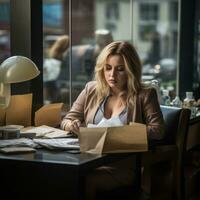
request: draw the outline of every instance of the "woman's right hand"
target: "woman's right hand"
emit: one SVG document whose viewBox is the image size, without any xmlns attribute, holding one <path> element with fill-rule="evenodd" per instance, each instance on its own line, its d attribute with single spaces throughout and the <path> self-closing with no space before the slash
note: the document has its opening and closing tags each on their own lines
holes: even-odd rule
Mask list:
<svg viewBox="0 0 200 200">
<path fill-rule="evenodd" d="M 79 133 L 79 128 L 81 124 L 80 120 L 77 119 L 72 121 L 70 120 L 64 120 L 64 128 L 63 126 L 64 130 L 72 132 L 78 135 Z"/>
</svg>

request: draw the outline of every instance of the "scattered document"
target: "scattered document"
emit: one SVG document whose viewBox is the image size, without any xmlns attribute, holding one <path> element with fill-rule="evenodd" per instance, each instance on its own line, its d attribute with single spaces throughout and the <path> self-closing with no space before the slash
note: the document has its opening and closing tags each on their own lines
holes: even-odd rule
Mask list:
<svg viewBox="0 0 200 200">
<path fill-rule="evenodd" d="M 74 138 L 74 135 L 69 133 L 69 132 L 61 130 L 60 129 L 44 125 L 37 127 L 28 127 L 20 129 L 20 133 L 23 137 L 16 139 L 8 139 L 0 140 L 0 151 L 6 153 L 23 152 L 34 151 L 34 149 L 40 148 L 44 147 L 50 149 L 63 149 L 76 150 L 80 150 L 80 147 L 78 138 Z M 25 135 L 33 134 L 34 132 L 35 137 L 34 139 L 25 137 Z M 30 147 L 28 148 L 23 148 L 25 147 Z"/>
<path fill-rule="evenodd" d="M 22 148 L 22 149 L 19 148 L 24 147 L 35 148 L 35 149 L 44 147 L 50 149 L 62 149 L 79 150 L 80 148 L 79 142 L 78 138 L 66 138 L 42 139 L 38 139 L 36 138 L 32 140 L 33 139 L 24 138 L 20 138 L 18 139 L 12 139 L 4 140 L 0 140 L 0 151 L 6 151 L 17 152 L 24 151 L 27 149 Z M 32 150 L 30 149 L 29 149 L 30 151 Z M 26 150 L 28 151 L 28 149 Z"/>
<path fill-rule="evenodd" d="M 11 125 L 0 126 L 0 129 L 4 130 L 5 129 L 15 128 L 18 129 L 22 129 L 25 127 L 21 125 L 17 125 L 11 124 L 13 125 L 9 124 Z"/>
<path fill-rule="evenodd" d="M 0 152 L 9 154 L 16 153 L 26 153 L 33 152 L 37 151 L 33 148 L 29 147 L 3 147 L 5 148 L 0 148 Z"/>
<path fill-rule="evenodd" d="M 77 149 L 79 150 L 80 148 L 78 138 L 58 138 L 56 139 L 33 139 L 33 140 L 35 143 L 50 149 Z"/>
<path fill-rule="evenodd" d="M 36 133 L 36 137 L 47 138 L 58 138 L 65 137 L 69 137 L 73 136 L 69 133 L 71 132 L 66 131 L 56 128 L 44 125 L 37 127 L 32 127 L 20 130 L 22 131 L 20 132 L 24 134 L 27 133 Z"/>
<path fill-rule="evenodd" d="M 14 139 L 0 140 L 0 148 L 1 148 L 12 146 L 16 146 L 14 147 L 18 146 L 27 147 L 37 148 L 39 145 L 33 142 L 33 140 L 26 138 L 20 138 L 18 139 Z"/>
</svg>

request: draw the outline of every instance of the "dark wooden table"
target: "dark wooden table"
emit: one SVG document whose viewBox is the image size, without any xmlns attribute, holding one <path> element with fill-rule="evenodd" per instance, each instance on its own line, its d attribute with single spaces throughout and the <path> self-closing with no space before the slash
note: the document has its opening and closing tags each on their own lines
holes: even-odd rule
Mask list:
<svg viewBox="0 0 200 200">
<path fill-rule="evenodd" d="M 115 159 L 120 160 L 118 159 L 124 158 L 125 155 L 110 156 L 108 155 L 94 155 L 83 153 L 72 154 L 65 151 L 56 151 L 42 150 L 38 150 L 34 153 L 19 154 L 11 155 L 0 154 L 0 186 L 1 196 L 5 195 L 6 199 L 23 200 L 38 199 L 48 199 L 61 200 L 63 199 L 68 200 L 72 200 L 83 199 L 84 185 L 84 178 L 87 173 L 91 170 L 97 167 L 107 163 L 111 162 Z"/>
<path fill-rule="evenodd" d="M 81 177 L 85 175 L 87 171 L 100 165 L 103 164 L 105 156 L 98 155 L 82 154 L 71 154 L 66 152 L 56 151 L 51 151 L 39 150 L 35 153 L 9 155 L 0 154 L 1 191 L 3 190 L 6 196 L 10 196 L 15 199 L 31 199 L 29 198 L 38 199 L 80 199 L 81 194 L 80 182 L 82 181 Z"/>
</svg>

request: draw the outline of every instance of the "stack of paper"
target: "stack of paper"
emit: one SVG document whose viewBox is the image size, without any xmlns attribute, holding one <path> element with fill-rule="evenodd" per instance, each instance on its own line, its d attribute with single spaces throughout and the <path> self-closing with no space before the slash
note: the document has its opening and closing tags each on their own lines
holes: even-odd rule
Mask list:
<svg viewBox="0 0 200 200">
<path fill-rule="evenodd" d="M 12 147 L 13 146 L 9 147 L 0 148 L 0 152 L 5 153 L 11 154 L 12 153 L 25 153 L 33 152 L 37 151 L 33 148 L 29 147 L 14 147 L 16 146 Z"/>
<path fill-rule="evenodd" d="M 34 142 L 35 143 L 50 149 L 56 149 L 54 148 L 65 149 L 78 149 L 80 148 L 78 138 L 59 138 L 55 139 L 35 139 L 33 140 Z"/>
<path fill-rule="evenodd" d="M 0 140 L 0 148 L 9 147 L 9 146 L 13 146 L 17 147 L 15 146 L 30 147 L 35 148 L 39 146 L 39 145 L 33 142 L 33 140 L 26 138 L 21 138 L 17 139 L 10 139 Z"/>
<path fill-rule="evenodd" d="M 27 133 L 36 133 L 36 137 L 49 138 L 56 138 L 65 137 L 69 137 L 73 136 L 68 132 L 57 128 L 49 127 L 51 126 L 41 125 L 43 126 L 36 127 L 32 127 L 20 130 L 22 131 L 20 132 L 24 134 Z"/>
</svg>

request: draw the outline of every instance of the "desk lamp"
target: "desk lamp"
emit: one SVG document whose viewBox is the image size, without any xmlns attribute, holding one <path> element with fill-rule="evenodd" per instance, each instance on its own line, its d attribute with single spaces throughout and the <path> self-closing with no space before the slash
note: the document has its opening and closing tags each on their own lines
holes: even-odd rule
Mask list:
<svg viewBox="0 0 200 200">
<path fill-rule="evenodd" d="M 28 58 L 23 56 L 14 56 L 7 58 L 0 66 L 0 108 L 4 108 L 8 107 L 10 99 L 11 93 L 11 83 L 17 83 L 30 80 L 36 77 L 40 74 L 40 72 L 34 62 Z"/>
</svg>

